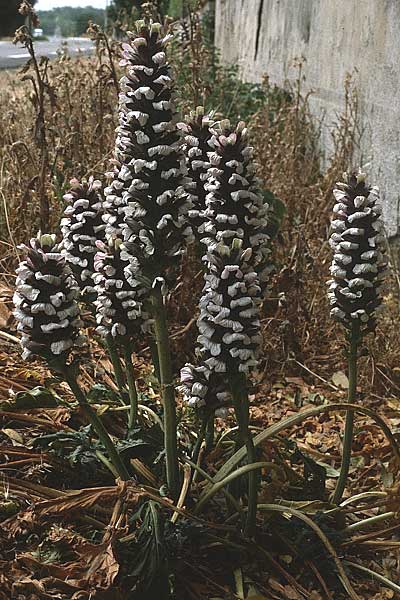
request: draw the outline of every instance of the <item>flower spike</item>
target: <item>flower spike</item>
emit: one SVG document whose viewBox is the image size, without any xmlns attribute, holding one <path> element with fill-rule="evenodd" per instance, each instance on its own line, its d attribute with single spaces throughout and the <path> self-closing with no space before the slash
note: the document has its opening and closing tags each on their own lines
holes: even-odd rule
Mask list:
<svg viewBox="0 0 400 600">
<path fill-rule="evenodd" d="M 94 269 L 94 257 L 97 250 L 96 241 L 104 239 L 105 224 L 102 219 L 103 200 L 101 195 L 102 183 L 91 177 L 88 182 L 84 179 L 81 183 L 76 179 L 71 180 L 71 189 L 63 198 L 69 203 L 64 212 L 64 217 L 61 221 L 61 228 L 63 239 L 61 251 L 70 265 L 84 298 L 94 293 L 94 283 L 93 279 Z"/>
<path fill-rule="evenodd" d="M 359 347 L 363 337 L 376 328 L 376 313 L 382 302 L 380 291 L 386 265 L 383 253 L 383 245 L 384 239 L 378 188 L 367 185 L 365 174 L 359 171 L 343 175 L 344 181 L 336 184 L 334 191 L 336 203 L 333 209 L 334 217 L 331 224 L 332 232 L 329 242 L 333 252 L 333 260 L 330 270 L 332 278 L 329 282 L 328 296 L 331 304 L 331 314 L 334 319 L 342 323 L 346 329 L 346 337 L 348 344 L 348 402 L 354 404 L 357 393 L 357 363 L 359 356 Z M 340 504 L 347 482 L 350 467 L 354 422 L 354 412 L 350 409 L 346 414 L 341 468 L 333 496 L 333 503 Z"/>
<path fill-rule="evenodd" d="M 121 91 L 119 99 L 119 121 L 115 150 L 115 164 L 110 184 L 106 189 L 106 211 L 107 235 L 123 233 L 124 239 L 129 242 L 127 246 L 138 259 L 144 274 L 151 278 L 170 267 L 172 258 L 182 254 L 186 239 L 191 233 L 187 223 L 187 215 L 190 205 L 188 198 L 183 193 L 184 177 L 186 170 L 180 147 L 180 137 L 176 124 L 172 95 L 172 79 L 166 57 L 166 38 L 162 37 L 159 24 L 153 23 L 147 24 L 142 21 L 137 23 L 137 36 L 131 34 L 129 43 L 123 44 L 123 59 L 120 64 L 127 70 L 121 81 Z"/>
<path fill-rule="evenodd" d="M 219 122 L 219 129 L 215 128 L 210 142 L 213 149 L 209 154 L 211 167 L 208 171 L 206 205 L 204 216 L 206 220 L 202 242 L 211 250 L 221 242 L 229 245 L 234 238 L 242 239 L 243 248 L 252 248 L 251 263 L 262 281 L 267 275 L 266 264 L 269 253 L 269 237 L 266 232 L 268 206 L 263 200 L 260 190 L 260 181 L 255 175 L 255 165 L 253 161 L 253 148 L 247 144 L 247 130 L 244 123 L 240 122 L 235 129 L 228 120 Z"/>
<path fill-rule="evenodd" d="M 79 289 L 71 271 L 57 245 L 55 235 L 39 235 L 31 240 L 30 247 L 20 246 L 26 255 L 17 270 L 16 290 L 14 294 L 15 309 L 14 314 L 18 323 L 17 329 L 22 333 L 21 343 L 23 350 L 23 358 L 27 358 L 33 355 L 38 355 L 50 360 L 57 358 L 65 361 L 72 347 L 82 341 L 80 334 L 81 321 L 79 307 L 76 300 L 79 295 Z"/>
<path fill-rule="evenodd" d="M 352 323 L 358 322 L 361 335 L 374 330 L 376 325 L 376 314 L 382 303 L 380 292 L 386 266 L 383 251 L 384 239 L 378 188 L 367 186 L 364 173 L 344 173 L 344 182 L 338 183 L 334 191 L 336 202 L 334 209 L 334 218 L 331 223 L 332 233 L 329 242 L 334 254 L 330 271 L 333 278 L 328 282 L 329 290 L 328 294 L 331 305 L 331 314 L 334 319 L 342 323 L 347 329 L 351 329 Z"/>
<path fill-rule="evenodd" d="M 97 331 L 104 337 L 110 335 L 118 341 L 122 342 L 148 330 L 149 326 L 149 318 L 143 307 L 143 301 L 144 288 L 136 277 L 136 261 L 123 248 L 121 239 L 109 240 L 108 244 L 97 242 L 98 251 L 95 256 L 94 267 L 96 272 L 94 276 L 97 297 L 95 301 L 96 311 Z"/>
<path fill-rule="evenodd" d="M 184 186 L 189 199 L 193 206 L 188 213 L 189 221 L 195 238 L 200 241 L 204 233 L 204 212 L 206 208 L 206 193 L 205 185 L 208 175 L 208 170 L 211 165 L 209 161 L 208 154 L 211 150 L 211 146 L 213 115 L 212 113 L 204 114 L 204 108 L 200 106 L 185 117 L 185 122 L 178 124 L 178 128 L 185 133 L 183 150 L 186 158 L 187 174 L 187 182 Z"/>
</svg>

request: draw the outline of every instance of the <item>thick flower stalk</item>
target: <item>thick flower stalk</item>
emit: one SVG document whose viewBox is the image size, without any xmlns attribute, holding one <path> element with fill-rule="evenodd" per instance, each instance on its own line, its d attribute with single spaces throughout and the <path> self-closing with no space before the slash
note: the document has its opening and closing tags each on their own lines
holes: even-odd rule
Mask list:
<svg viewBox="0 0 400 600">
<path fill-rule="evenodd" d="M 101 193 L 102 183 L 91 178 L 87 181 L 74 179 L 70 181 L 71 188 L 64 198 L 68 204 L 60 224 L 63 237 L 62 247 L 61 251 L 70 265 L 82 294 L 83 300 L 91 300 L 95 291 L 93 278 L 94 270 L 94 257 L 97 251 L 96 241 L 104 239 L 105 224 L 102 219 L 103 201 Z"/>
<path fill-rule="evenodd" d="M 192 111 L 189 115 L 185 117 L 185 122 L 178 124 L 179 129 L 185 133 L 183 149 L 185 155 L 187 171 L 187 181 L 185 184 L 185 189 L 192 206 L 188 213 L 188 219 L 192 229 L 194 237 L 200 242 L 204 234 L 204 227 L 205 219 L 204 212 L 206 208 L 206 198 L 207 192 L 205 188 L 205 184 L 208 176 L 208 170 L 211 166 L 208 155 L 211 150 L 211 140 L 213 133 L 211 129 L 213 122 L 213 117 L 212 113 L 205 115 L 203 107 L 197 107 L 196 111 Z"/>
<path fill-rule="evenodd" d="M 191 204 L 184 190 L 186 168 L 172 99 L 173 82 L 166 56 L 166 46 L 169 36 L 162 37 L 160 24 L 137 21 L 137 35 L 129 34 L 129 43 L 123 44 L 123 59 L 121 63 L 127 74 L 121 79 L 121 92 L 119 98 L 119 123 L 115 148 L 114 163 L 110 184 L 106 190 L 106 232 L 109 237 L 122 231 L 126 249 L 137 261 L 137 275 L 148 282 L 157 348 L 161 388 L 163 399 L 166 460 L 168 486 L 172 495 L 177 498 L 179 490 L 179 476 L 177 450 L 176 413 L 168 330 L 163 299 L 163 282 L 182 253 L 192 232 L 187 222 L 187 214 Z"/>
<path fill-rule="evenodd" d="M 76 397 L 80 406 L 100 438 L 108 452 L 116 473 L 124 479 L 128 479 L 129 475 L 100 419 L 88 403 L 76 380 L 74 373 L 67 363 L 68 356 L 73 347 L 82 340 L 80 333 L 81 321 L 78 303 L 79 289 L 70 268 L 56 243 L 55 235 L 39 235 L 30 241 L 30 247 L 22 246 L 21 248 L 26 254 L 25 259 L 20 264 L 17 270 L 16 290 L 14 295 L 15 313 L 18 331 L 22 334 L 21 341 L 24 359 L 36 354 L 46 359 L 51 367 L 62 373 Z"/>
<path fill-rule="evenodd" d="M 382 303 L 380 292 L 386 266 L 383 250 L 384 239 L 378 188 L 367 186 L 364 173 L 356 173 L 344 174 L 344 182 L 338 183 L 334 191 L 336 203 L 333 210 L 334 218 L 331 223 L 332 233 L 330 240 L 330 245 L 333 251 L 333 259 L 330 271 L 333 278 L 328 281 L 329 288 L 328 295 L 331 306 L 331 314 L 333 318 L 343 324 L 347 331 L 349 375 L 348 402 L 353 402 L 356 394 L 357 376 L 357 361 L 360 343 L 364 335 L 375 330 L 377 313 Z M 350 463 L 354 416 L 352 411 L 347 411 L 342 463 L 341 471 L 333 499 L 338 504 L 342 496 L 346 485 Z"/>
<path fill-rule="evenodd" d="M 268 216 L 268 205 L 264 201 L 260 191 L 260 181 L 255 174 L 255 165 L 253 159 L 253 148 L 247 144 L 247 130 L 244 123 L 240 122 L 235 129 L 228 120 L 220 121 L 218 130 L 214 129 L 210 142 L 213 150 L 209 155 L 211 166 L 208 170 L 206 205 L 204 216 L 206 220 L 202 242 L 211 250 L 222 241 L 229 245 L 234 238 L 242 239 L 243 248 L 252 248 L 251 263 L 259 276 L 262 285 L 268 275 L 269 237 L 266 232 Z"/>
<path fill-rule="evenodd" d="M 129 419 L 130 427 L 137 421 L 138 399 L 131 358 L 132 354 L 132 340 L 148 332 L 150 325 L 149 314 L 144 310 L 143 303 L 146 291 L 136 276 L 137 270 L 136 260 L 123 249 L 122 239 L 118 238 L 114 239 L 110 238 L 108 244 L 97 242 L 98 251 L 95 256 L 94 264 L 95 272 L 94 276 L 96 296 L 95 304 L 96 310 L 97 332 L 107 341 L 110 348 L 122 348 L 124 354 L 127 376 L 131 409 Z M 118 367 L 118 361 L 111 351 L 112 363 Z M 122 390 L 121 398 L 125 397 Z"/>
</svg>

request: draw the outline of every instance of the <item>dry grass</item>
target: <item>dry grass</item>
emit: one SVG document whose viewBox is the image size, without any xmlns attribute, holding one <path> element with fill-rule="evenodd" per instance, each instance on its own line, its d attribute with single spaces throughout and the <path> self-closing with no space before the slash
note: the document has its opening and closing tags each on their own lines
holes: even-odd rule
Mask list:
<svg viewBox="0 0 400 600">
<path fill-rule="evenodd" d="M 273 280 L 271 293 L 265 303 L 264 335 L 265 345 L 265 373 L 278 372 L 309 377 L 305 366 L 329 381 L 334 372 L 345 367 L 346 362 L 341 328 L 330 319 L 325 287 L 332 255 L 327 241 L 333 201 L 332 190 L 336 181 L 340 180 L 343 171 L 352 168 L 353 151 L 360 141 L 357 122 L 358 100 L 350 78 L 345 81 L 346 103 L 343 114 L 339 116 L 336 129 L 332 133 L 335 148 L 326 171 L 321 173 L 318 146 L 318 131 L 315 120 L 310 114 L 308 100 L 301 92 L 301 63 L 297 65 L 299 75 L 295 86 L 291 88 L 291 100 L 281 106 L 272 119 L 268 103 L 256 116 L 252 124 L 254 144 L 259 165 L 259 173 L 267 188 L 272 190 L 287 206 L 287 215 L 274 247 L 274 258 L 278 267 Z M 369 358 L 361 361 L 361 381 L 364 392 L 377 398 L 382 396 L 395 397 L 400 388 L 399 363 L 399 332 L 397 324 L 399 319 L 399 273 L 395 247 L 388 244 L 390 263 L 385 297 L 386 311 L 380 321 L 375 338 L 369 341 Z"/>
<path fill-rule="evenodd" d="M 37 105 L 35 90 L 37 83 L 31 69 L 21 76 L 14 73 L 3 73 L 0 97 L 0 184 L 1 196 L 0 219 L 0 240 L 3 247 L 2 258 L 2 272 L 12 266 L 13 246 L 27 239 L 39 226 L 41 193 L 45 196 L 50 208 L 49 226 L 52 230 L 57 226 L 63 205 L 62 197 L 71 178 L 92 174 L 102 176 L 111 153 L 115 124 L 116 89 L 110 77 L 110 68 L 98 54 L 95 58 L 73 60 L 64 55 L 42 68 L 45 93 L 44 111 L 47 158 L 43 189 L 41 183 L 41 161 L 43 145 L 38 134 Z"/>
</svg>

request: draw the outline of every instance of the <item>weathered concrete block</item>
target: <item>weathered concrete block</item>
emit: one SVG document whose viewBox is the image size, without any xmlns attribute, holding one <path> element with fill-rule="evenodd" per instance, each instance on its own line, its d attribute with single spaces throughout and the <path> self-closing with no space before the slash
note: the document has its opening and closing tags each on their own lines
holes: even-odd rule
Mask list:
<svg viewBox="0 0 400 600">
<path fill-rule="evenodd" d="M 348 73 L 353 73 L 360 102 L 360 123 L 363 133 L 358 160 L 360 164 L 370 163 L 368 170 L 370 181 L 381 187 L 387 231 L 390 236 L 399 234 L 400 180 L 400 0 L 216 0 L 216 43 L 224 63 L 239 63 L 241 75 L 248 80 L 259 81 L 267 73 L 272 83 L 283 85 L 286 79 L 295 78 L 296 72 L 289 69 L 295 57 L 304 56 L 305 91 L 314 90 L 310 100 L 311 109 L 318 117 L 325 114 L 322 135 L 322 148 L 325 158 L 329 157 L 332 146 L 330 131 L 344 105 L 344 81 Z"/>
</svg>

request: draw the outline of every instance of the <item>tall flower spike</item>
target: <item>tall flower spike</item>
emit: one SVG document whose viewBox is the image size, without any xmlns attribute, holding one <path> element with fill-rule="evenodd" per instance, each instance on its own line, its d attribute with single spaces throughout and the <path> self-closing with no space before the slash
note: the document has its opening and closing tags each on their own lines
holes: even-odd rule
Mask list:
<svg viewBox="0 0 400 600">
<path fill-rule="evenodd" d="M 71 189 L 63 198 L 69 203 L 64 212 L 64 217 L 61 221 L 61 228 L 63 239 L 61 251 L 70 265 L 83 296 L 91 295 L 95 292 L 93 279 L 94 269 L 94 256 L 97 251 L 96 240 L 104 240 L 105 224 L 102 219 L 102 198 L 101 194 L 102 184 L 91 177 L 88 182 L 84 179 L 81 183 L 76 179 L 71 180 Z"/>
<path fill-rule="evenodd" d="M 20 246 L 26 253 L 26 257 L 20 264 L 17 270 L 16 290 L 14 296 L 15 309 L 14 314 L 18 323 L 17 329 L 22 333 L 21 343 L 23 350 L 23 358 L 27 358 L 34 354 L 39 355 L 49 360 L 56 358 L 65 360 L 72 347 L 81 341 L 79 330 L 82 324 L 79 315 L 79 309 L 76 299 L 79 294 L 79 290 L 70 268 L 56 245 L 55 235 L 39 235 L 30 241 L 30 247 Z"/>
<path fill-rule="evenodd" d="M 257 365 L 259 346 L 261 341 L 259 315 L 259 308 L 261 293 L 257 275 L 251 266 L 252 250 L 248 248 L 243 251 L 241 239 L 233 239 L 230 247 L 220 242 L 209 256 L 208 271 L 205 276 L 205 283 L 200 303 L 200 313 L 197 323 L 200 334 L 198 340 L 201 355 L 205 365 L 212 371 L 219 373 L 234 371 L 247 373 Z"/>
<path fill-rule="evenodd" d="M 154 23 L 149 25 L 142 21 L 137 21 L 138 36 L 129 33 L 130 41 L 123 45 L 123 59 L 121 63 L 126 69 L 126 75 L 121 80 L 121 91 L 119 99 L 119 117 L 115 153 L 115 165 L 110 185 L 106 189 L 107 235 L 122 231 L 131 253 L 139 258 L 140 265 L 151 279 L 171 265 L 171 258 L 183 252 L 184 236 L 191 234 L 187 224 L 187 213 L 190 206 L 188 198 L 183 194 L 184 175 L 186 170 L 180 147 L 180 137 L 176 126 L 172 96 L 172 80 L 165 52 L 166 43 L 170 36 L 161 37 L 161 25 Z"/>
<path fill-rule="evenodd" d="M 243 248 L 252 248 L 252 254 L 251 263 L 259 275 L 261 282 L 265 279 L 267 272 L 265 267 L 269 250 L 268 242 L 269 238 L 266 232 L 268 205 L 264 202 L 259 190 L 260 181 L 255 175 L 255 166 L 253 162 L 253 148 L 247 145 L 247 131 L 243 122 L 239 123 L 236 128 L 232 127 L 229 121 L 225 120 L 219 124 L 220 131 L 214 130 L 211 142 L 213 150 L 209 155 L 211 167 L 208 171 L 206 205 L 205 215 L 206 221 L 202 242 L 206 244 L 209 250 L 214 248 L 221 242 L 229 245 L 234 238 L 240 238 L 243 242 Z"/>
<path fill-rule="evenodd" d="M 109 241 L 108 245 L 101 242 L 96 242 L 99 250 L 95 256 L 94 268 L 96 272 L 94 276 L 97 297 L 95 301 L 96 310 L 97 330 L 104 338 L 110 335 L 119 342 L 148 330 L 149 318 L 143 307 L 142 303 L 144 291 L 142 285 L 136 278 L 135 274 L 137 270 L 135 260 L 123 250 L 122 242 L 119 238 Z"/>
<path fill-rule="evenodd" d="M 252 267 L 252 248 L 243 249 L 243 240 L 234 237 L 229 246 L 221 242 L 209 249 L 207 255 L 208 268 L 205 278 L 205 284 L 200 302 L 200 315 L 197 323 L 200 334 L 198 340 L 202 361 L 199 368 L 186 368 L 181 371 L 181 378 L 187 403 L 196 406 L 207 405 L 208 397 L 213 390 L 208 385 L 212 377 L 219 378 L 227 398 L 229 393 L 234 407 L 239 430 L 239 443 L 246 445 L 248 465 L 256 461 L 255 450 L 249 426 L 249 404 L 247 376 L 252 369 L 257 366 L 261 340 L 259 313 L 261 294 L 258 277 Z M 253 535 L 255 526 L 257 507 L 257 476 L 254 471 L 248 473 L 248 507 L 245 530 L 247 535 Z"/>
<path fill-rule="evenodd" d="M 361 334 L 374 330 L 376 323 L 376 313 L 381 304 L 380 290 L 386 265 L 383 253 L 383 245 L 384 239 L 378 188 L 367 186 L 364 173 L 344 173 L 344 182 L 337 183 L 334 193 L 336 203 L 333 210 L 334 218 L 331 224 L 332 234 L 329 242 L 334 254 L 330 271 L 333 278 L 328 282 L 329 290 L 328 294 L 331 305 L 331 314 L 334 319 L 340 321 L 347 329 L 351 329 L 352 323 L 358 323 Z"/>
<path fill-rule="evenodd" d="M 189 115 L 185 117 L 185 122 L 177 125 L 185 134 L 183 150 L 185 155 L 187 171 L 187 182 L 184 186 L 189 199 L 193 205 L 188 214 L 189 221 L 195 238 L 200 241 L 204 233 L 204 212 L 206 208 L 206 193 L 205 185 L 207 178 L 207 173 L 210 166 L 208 155 L 211 149 L 212 129 L 211 131 L 213 113 L 204 114 L 204 107 L 197 107 L 196 111 L 192 111 Z"/>
</svg>

